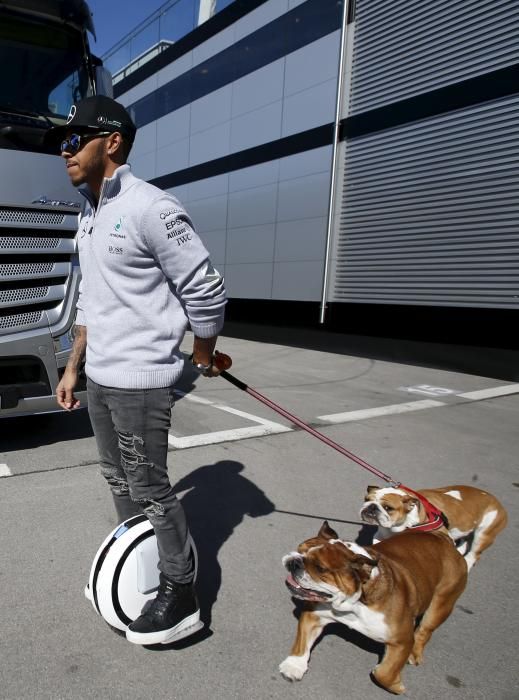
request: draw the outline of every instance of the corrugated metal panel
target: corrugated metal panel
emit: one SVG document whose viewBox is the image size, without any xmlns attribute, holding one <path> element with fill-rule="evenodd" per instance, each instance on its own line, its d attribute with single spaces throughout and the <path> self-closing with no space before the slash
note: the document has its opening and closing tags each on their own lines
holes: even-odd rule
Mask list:
<svg viewBox="0 0 519 700">
<path fill-rule="evenodd" d="M 519 308 L 519 96 L 513 96 L 347 141 L 344 179 L 339 224 L 333 257 L 330 290 L 330 301 L 486 307 Z"/>
<path fill-rule="evenodd" d="M 489 3 L 477 0 L 380 0 L 357 0 L 349 114 L 356 114 L 514 64 L 519 60 L 519 7 L 516 0 L 493 0 Z"/>
</svg>

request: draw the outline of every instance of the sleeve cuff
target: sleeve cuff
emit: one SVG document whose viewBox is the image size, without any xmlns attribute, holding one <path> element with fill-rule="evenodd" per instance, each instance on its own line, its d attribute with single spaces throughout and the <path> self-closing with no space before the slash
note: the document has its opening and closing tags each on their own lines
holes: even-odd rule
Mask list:
<svg viewBox="0 0 519 700">
<path fill-rule="evenodd" d="M 204 339 L 211 338 L 219 334 L 223 327 L 223 318 L 220 320 L 212 323 L 204 324 L 194 323 L 190 321 L 190 327 L 195 336 L 199 337 Z"/>
<path fill-rule="evenodd" d="M 83 310 L 78 308 L 76 314 L 75 325 L 79 325 L 86 326 L 86 319 Z"/>
</svg>

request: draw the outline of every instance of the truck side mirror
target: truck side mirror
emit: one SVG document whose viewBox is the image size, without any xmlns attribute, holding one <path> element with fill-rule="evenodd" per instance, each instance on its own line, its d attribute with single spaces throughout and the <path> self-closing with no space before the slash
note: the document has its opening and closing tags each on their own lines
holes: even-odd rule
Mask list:
<svg viewBox="0 0 519 700">
<path fill-rule="evenodd" d="M 100 64 L 95 67 L 95 72 L 96 94 L 103 95 L 113 98 L 113 91 L 112 76 L 109 70 Z"/>
</svg>

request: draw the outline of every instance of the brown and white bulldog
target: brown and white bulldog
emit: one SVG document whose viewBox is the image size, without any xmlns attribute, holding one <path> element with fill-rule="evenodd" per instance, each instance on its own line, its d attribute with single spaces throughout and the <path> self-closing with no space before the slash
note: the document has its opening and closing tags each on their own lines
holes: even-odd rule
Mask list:
<svg viewBox="0 0 519 700">
<path fill-rule="evenodd" d="M 384 657 L 372 673 L 376 682 L 393 693 L 400 694 L 406 691 L 399 675 L 406 662 L 418 665 L 422 660 L 424 647 L 433 632 L 449 615 L 466 584 L 467 570 L 463 559 L 443 529 L 430 533 L 406 531 L 378 544 L 363 548 L 354 543 L 341 541 L 325 520 L 317 536 L 304 542 L 293 552 L 283 557 L 283 564 L 289 573 L 286 582 L 293 596 L 306 602 L 298 623 L 297 635 L 290 654 L 279 666 L 280 673 L 289 680 L 300 680 L 307 670 L 312 646 L 327 624 L 340 622 L 387 646 Z M 417 629 L 415 625 L 419 616 L 423 616 Z"/>
<path fill-rule="evenodd" d="M 498 534 L 507 525 L 507 514 L 503 506 L 492 494 L 477 488 L 461 485 L 455 485 L 437 488 L 421 490 L 417 492 L 440 510 L 446 516 L 449 535 L 455 542 L 459 552 L 465 557 L 468 570 L 476 563 L 482 552 L 492 544 Z M 393 534 L 426 522 L 427 517 L 424 505 L 417 496 L 406 491 L 404 487 L 386 487 L 368 486 L 364 504 L 360 511 L 360 517 L 364 522 L 378 526 L 373 542 L 384 540 Z"/>
</svg>

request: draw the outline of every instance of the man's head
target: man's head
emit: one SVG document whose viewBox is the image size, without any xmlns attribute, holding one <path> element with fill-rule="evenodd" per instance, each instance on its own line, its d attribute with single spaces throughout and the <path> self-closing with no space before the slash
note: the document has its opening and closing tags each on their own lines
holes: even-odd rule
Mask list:
<svg viewBox="0 0 519 700">
<path fill-rule="evenodd" d="M 126 162 L 136 133 L 136 128 L 130 116 L 124 107 L 114 100 L 105 96 L 93 96 L 85 99 L 71 107 L 68 119 L 65 125 L 51 129 L 47 137 L 54 143 L 66 162 L 68 174 L 74 187 L 86 183 L 95 191 L 101 184 L 104 177 L 110 177 L 118 166 Z"/>
</svg>

